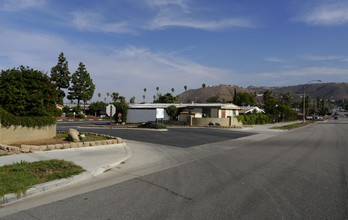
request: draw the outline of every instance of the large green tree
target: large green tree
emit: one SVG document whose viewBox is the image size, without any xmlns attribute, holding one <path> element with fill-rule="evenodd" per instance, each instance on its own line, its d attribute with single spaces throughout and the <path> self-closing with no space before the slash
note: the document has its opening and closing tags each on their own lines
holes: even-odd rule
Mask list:
<svg viewBox="0 0 348 220">
<path fill-rule="evenodd" d="M 166 93 L 165 95 L 159 95 L 157 99 L 153 101 L 155 102 L 153 103 L 178 103 L 178 98 L 174 96 L 170 93 Z"/>
<path fill-rule="evenodd" d="M 70 78 L 71 80 L 70 73 L 68 67 L 68 62 L 64 56 L 63 52 L 61 52 L 58 58 L 58 62 L 56 66 L 52 67 L 51 72 L 51 80 L 56 86 L 59 92 L 58 97 L 58 101 L 56 101 L 60 104 L 63 104 L 63 100 L 65 96 L 65 92 L 61 89 L 67 89 L 69 86 Z"/>
<path fill-rule="evenodd" d="M 234 97 L 234 104 L 239 105 L 239 106 L 242 105 L 249 105 L 253 106 L 256 105 L 256 102 L 253 96 L 247 92 L 237 92 Z"/>
<path fill-rule="evenodd" d="M 55 105 L 57 101 L 58 93 L 54 84 L 51 83 L 50 77 L 39 71 L 28 67 L 20 66 L 21 67 L 6 70 L 2 70 L 0 77 L 0 106 L 8 112 L 18 116 L 49 116 L 51 115 L 56 116 L 59 112 Z"/>
<path fill-rule="evenodd" d="M 69 89 L 69 93 L 67 97 L 70 100 L 77 100 L 77 104 L 80 105 L 80 103 L 81 99 L 85 103 L 92 98 L 94 93 L 95 87 L 89 73 L 87 71 L 84 64 L 80 62 L 79 66 L 75 73 L 73 75 L 72 73 L 72 78 L 71 82 L 72 84 L 70 88 Z"/>
</svg>

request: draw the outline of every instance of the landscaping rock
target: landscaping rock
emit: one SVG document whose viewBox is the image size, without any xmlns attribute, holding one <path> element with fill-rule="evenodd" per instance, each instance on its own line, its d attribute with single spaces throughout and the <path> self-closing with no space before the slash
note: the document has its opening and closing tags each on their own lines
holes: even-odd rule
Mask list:
<svg viewBox="0 0 348 220">
<path fill-rule="evenodd" d="M 34 145 L 30 147 L 30 152 L 35 152 L 40 150 L 40 147 L 38 146 L 34 146 Z"/>
<path fill-rule="evenodd" d="M 103 145 L 102 142 L 103 141 L 97 141 L 95 142 L 96 146 Z"/>
<path fill-rule="evenodd" d="M 79 132 L 77 130 L 73 129 L 69 129 L 68 134 L 69 141 L 70 140 L 75 142 L 79 142 L 80 140 L 79 136 Z"/>
<path fill-rule="evenodd" d="M 118 143 L 122 143 L 122 139 L 119 137 L 116 138 L 117 142 Z"/>
<path fill-rule="evenodd" d="M 78 145 L 76 146 L 80 147 L 84 147 L 84 143 L 82 142 L 80 142 L 76 144 Z"/>
<path fill-rule="evenodd" d="M 54 144 L 50 145 L 47 146 L 49 150 L 53 150 L 56 149 L 56 145 L 52 145 Z"/>
<path fill-rule="evenodd" d="M 106 143 L 109 144 L 113 144 L 112 140 L 106 140 Z"/>
<path fill-rule="evenodd" d="M 10 153 L 20 153 L 20 148 L 19 147 L 9 146 L 9 148 L 8 148 Z"/>
<path fill-rule="evenodd" d="M 47 145 L 40 145 L 39 147 L 41 152 L 42 151 L 43 151 L 48 149 Z"/>
<path fill-rule="evenodd" d="M 55 144 L 56 149 L 62 149 L 63 147 L 63 145 L 61 144 Z"/>
<path fill-rule="evenodd" d="M 29 153 L 30 151 L 31 146 L 29 145 L 21 145 L 20 149 L 22 153 Z"/>
<path fill-rule="evenodd" d="M 70 148 L 72 146 L 69 144 L 63 144 L 63 148 L 66 149 Z"/>
<path fill-rule="evenodd" d="M 73 148 L 77 148 L 78 147 L 78 143 L 70 143 L 70 147 Z"/>
</svg>

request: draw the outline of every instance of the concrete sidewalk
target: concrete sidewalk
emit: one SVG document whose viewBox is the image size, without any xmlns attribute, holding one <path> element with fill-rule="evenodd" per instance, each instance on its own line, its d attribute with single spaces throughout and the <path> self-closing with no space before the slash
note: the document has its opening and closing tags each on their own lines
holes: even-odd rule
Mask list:
<svg viewBox="0 0 348 220">
<path fill-rule="evenodd" d="M 57 180 L 37 185 L 32 188 L 28 189 L 26 193 L 18 197 L 16 194 L 8 194 L 1 198 L 0 199 L 0 204 L 10 203 L 28 196 L 49 190 L 51 190 L 71 184 L 88 179 L 92 177 L 100 174 L 107 170 L 115 167 L 132 156 L 132 153 L 129 147 L 128 148 L 124 142 L 120 144 L 113 144 L 101 146 L 88 147 L 46 151 L 40 151 L 32 153 L 22 154 L 18 154 L 0 157 L 0 166 L 11 164 L 23 161 L 30 162 L 54 159 L 62 159 L 67 161 L 71 161 L 85 169 L 86 171 L 78 175 L 69 178 Z"/>
</svg>

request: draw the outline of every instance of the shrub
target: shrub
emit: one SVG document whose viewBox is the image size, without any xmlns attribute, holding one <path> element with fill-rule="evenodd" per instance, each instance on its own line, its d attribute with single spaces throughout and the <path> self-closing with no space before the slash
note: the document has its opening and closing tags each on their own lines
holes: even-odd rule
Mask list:
<svg viewBox="0 0 348 220">
<path fill-rule="evenodd" d="M 64 106 L 63 108 L 63 112 L 67 114 L 68 113 L 70 112 L 70 107 L 68 106 Z"/>
<path fill-rule="evenodd" d="M 54 116 L 58 115 L 58 110 L 56 107 L 58 92 L 55 85 L 50 80 L 48 76 L 39 71 L 31 69 L 28 67 L 20 66 L 20 67 L 1 71 L 0 80 L 0 99 L 1 107 L 9 113 L 18 116 L 28 117 L 29 116 Z"/>
<path fill-rule="evenodd" d="M 35 127 L 42 128 L 42 127 L 56 124 L 56 117 L 52 116 L 32 117 L 19 117 L 12 114 L 6 111 L 0 107 L 0 117 L 1 125 L 7 128 L 11 127 L 11 125 L 17 127 L 15 126 L 31 127 Z"/>
<path fill-rule="evenodd" d="M 238 121 L 242 122 L 245 125 L 262 124 L 273 123 L 275 119 L 276 119 L 274 115 L 259 113 L 255 114 L 246 114 L 237 116 Z"/>
<path fill-rule="evenodd" d="M 85 115 L 83 114 L 77 114 L 76 117 L 82 119 L 86 118 L 85 117 Z"/>
<path fill-rule="evenodd" d="M 147 123 L 139 125 L 138 127 L 141 128 L 145 128 L 160 129 L 166 129 L 166 125 L 162 123 L 157 123 L 157 124 L 154 122 L 147 122 Z"/>
<path fill-rule="evenodd" d="M 66 114 L 66 117 L 74 117 L 75 116 L 74 113 L 70 112 Z"/>
</svg>

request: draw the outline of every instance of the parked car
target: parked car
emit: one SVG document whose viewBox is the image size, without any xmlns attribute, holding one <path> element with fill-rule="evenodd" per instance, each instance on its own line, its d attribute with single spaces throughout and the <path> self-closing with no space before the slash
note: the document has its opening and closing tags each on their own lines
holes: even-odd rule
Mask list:
<svg viewBox="0 0 348 220">
<path fill-rule="evenodd" d="M 335 114 L 334 119 L 338 119 L 338 117 L 340 116 L 336 115 Z"/>
<path fill-rule="evenodd" d="M 308 116 L 307 114 L 306 119 L 307 120 L 313 120 L 313 117 L 312 116 Z"/>
</svg>

